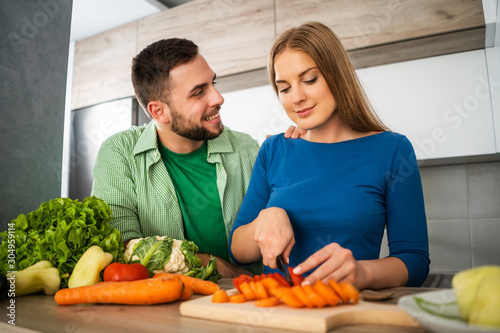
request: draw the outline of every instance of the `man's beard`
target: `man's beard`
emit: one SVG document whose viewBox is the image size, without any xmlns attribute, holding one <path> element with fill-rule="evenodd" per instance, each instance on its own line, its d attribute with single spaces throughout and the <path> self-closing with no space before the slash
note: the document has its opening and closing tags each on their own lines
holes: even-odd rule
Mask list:
<svg viewBox="0 0 500 333">
<path fill-rule="evenodd" d="M 201 141 L 214 139 L 218 137 L 223 131 L 223 127 L 222 122 L 219 122 L 219 127 L 217 132 L 212 132 L 202 126 L 197 124 L 192 121 L 187 119 L 182 115 L 172 108 L 171 109 L 171 130 L 175 133 L 185 138 L 195 141 Z"/>
</svg>

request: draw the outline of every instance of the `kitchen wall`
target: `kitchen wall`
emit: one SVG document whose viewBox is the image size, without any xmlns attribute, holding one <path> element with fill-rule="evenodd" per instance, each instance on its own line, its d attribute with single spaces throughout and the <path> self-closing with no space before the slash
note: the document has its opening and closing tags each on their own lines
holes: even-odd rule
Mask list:
<svg viewBox="0 0 500 333">
<path fill-rule="evenodd" d="M 66 80 L 72 0 L 17 0 L 0 2 L 0 111 L 2 118 L 0 125 L 0 231 L 7 230 L 7 223 L 22 213 L 27 213 L 36 209 L 43 202 L 61 196 L 61 172 Z"/>
<path fill-rule="evenodd" d="M 467 163 L 429 167 L 421 167 L 421 172 L 425 199 L 429 233 L 431 260 L 431 271 L 438 272 L 454 272 L 470 267 L 489 264 L 500 265 L 500 243 L 498 239 L 500 235 L 500 162 L 494 161 L 486 163 Z M 483 0 L 486 29 L 486 46 L 485 50 L 490 86 L 490 99 L 493 118 L 492 122 L 496 129 L 496 151 L 500 152 L 500 136 L 498 132 L 500 121 L 500 92 L 497 88 L 500 81 L 500 9 L 497 1 Z"/>
<path fill-rule="evenodd" d="M 435 272 L 454 272 L 471 267 L 488 264 L 495 264 L 500 265 L 500 243 L 498 239 L 500 235 L 500 162 L 465 164 L 435 167 L 421 168 L 421 174 L 422 178 L 428 223 L 431 259 L 431 270 Z"/>
<path fill-rule="evenodd" d="M 500 265 L 500 243 L 498 239 L 500 235 L 500 162 L 491 162 L 487 163 L 474 163 L 420 168 L 424 193 L 429 239 L 429 247 L 431 259 L 431 273 L 452 273 L 472 267 L 493 264 Z M 384 236 L 381 257 L 388 255 L 387 240 Z"/>
</svg>

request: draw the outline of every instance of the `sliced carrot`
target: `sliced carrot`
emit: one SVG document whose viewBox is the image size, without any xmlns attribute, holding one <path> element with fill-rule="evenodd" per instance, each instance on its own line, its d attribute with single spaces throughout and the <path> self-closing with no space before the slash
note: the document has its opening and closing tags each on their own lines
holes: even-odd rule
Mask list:
<svg viewBox="0 0 500 333">
<path fill-rule="evenodd" d="M 195 294 L 212 295 L 218 290 L 220 290 L 220 286 L 215 283 L 210 281 L 188 276 L 181 274 L 162 273 L 158 273 L 153 276 L 153 278 L 162 277 L 160 276 L 170 277 L 175 276 L 179 277 L 186 286 L 192 289 Z"/>
<path fill-rule="evenodd" d="M 212 302 L 215 303 L 222 303 L 229 302 L 229 297 L 226 291 L 221 289 L 215 292 L 212 297 Z"/>
<path fill-rule="evenodd" d="M 281 296 L 279 297 L 281 301 L 282 301 L 286 304 L 292 307 L 299 308 L 303 307 L 304 305 L 295 295 L 290 288 L 283 287 Z"/>
<path fill-rule="evenodd" d="M 310 285 L 306 285 L 302 287 L 305 293 L 316 307 L 320 308 L 325 307 L 328 303 L 320 296 L 315 292 L 314 288 Z"/>
<path fill-rule="evenodd" d="M 279 304 L 279 299 L 276 297 L 273 296 L 266 298 L 255 301 L 255 305 L 258 307 L 271 307 L 275 306 Z"/>
<path fill-rule="evenodd" d="M 240 288 L 242 293 L 246 298 L 248 301 L 253 300 L 257 297 L 256 296 L 254 292 L 250 287 L 250 286 L 249 282 L 242 282 L 244 283 L 240 284 Z M 251 280 L 250 282 L 252 282 Z"/>
<path fill-rule="evenodd" d="M 357 304 L 359 300 L 359 294 L 360 294 L 357 288 L 352 285 L 351 283 L 346 282 L 342 282 L 338 284 L 341 287 L 343 291 L 353 303 L 353 304 Z"/>
<path fill-rule="evenodd" d="M 258 294 L 255 286 L 255 282 L 254 281 L 250 281 L 249 284 L 250 288 L 254 294 L 256 299 L 257 297 L 258 299 Z"/>
<path fill-rule="evenodd" d="M 266 278 L 261 279 L 261 282 L 268 293 L 271 289 L 276 288 L 280 286 L 278 282 L 273 278 L 266 277 Z"/>
<path fill-rule="evenodd" d="M 285 287 L 284 287 L 278 286 L 280 287 L 270 289 L 268 293 L 269 294 L 273 296 L 280 298 L 282 294 L 283 296 L 283 289 L 287 288 Z"/>
<path fill-rule="evenodd" d="M 130 281 L 116 281 L 102 282 L 92 285 L 73 288 L 68 288 L 60 289 L 55 295 L 55 300 L 58 305 L 67 305 L 85 303 L 101 303 L 124 304 L 151 304 L 168 303 L 178 300 L 182 293 L 184 285 L 179 277 L 165 277 L 152 278 Z"/>
<path fill-rule="evenodd" d="M 236 289 L 241 293 L 242 291 L 241 292 L 239 285 L 240 287 L 241 283 L 246 282 L 253 280 L 253 278 L 247 275 L 243 274 L 237 277 L 233 278 L 233 284 Z"/>
<path fill-rule="evenodd" d="M 229 302 L 232 303 L 243 303 L 247 301 L 246 295 L 238 293 L 229 296 Z"/>
<path fill-rule="evenodd" d="M 303 286 L 295 286 L 291 288 L 292 291 L 306 307 L 311 308 L 315 307 L 314 306 L 314 304 L 305 293 L 302 287 Z"/>
<path fill-rule="evenodd" d="M 259 282 L 255 282 L 255 286 L 256 296 L 257 299 L 263 299 L 268 298 L 268 295 L 266 291 L 264 286 L 260 280 Z"/>
<path fill-rule="evenodd" d="M 313 287 L 317 294 L 325 300 L 330 306 L 334 306 L 338 304 L 340 302 L 340 298 L 338 296 L 330 286 L 325 284 L 323 281 L 319 280 L 313 285 Z"/>
<path fill-rule="evenodd" d="M 342 301 L 344 303 L 348 303 L 349 301 L 349 297 L 335 280 L 332 279 L 328 281 L 329 284 Z"/>
<path fill-rule="evenodd" d="M 194 293 L 192 289 L 186 286 L 184 286 L 184 289 L 180 297 L 179 298 L 180 301 L 184 301 L 190 298 Z"/>
<path fill-rule="evenodd" d="M 253 279 L 254 282 L 259 282 L 261 279 L 260 275 L 255 275 Z"/>
</svg>

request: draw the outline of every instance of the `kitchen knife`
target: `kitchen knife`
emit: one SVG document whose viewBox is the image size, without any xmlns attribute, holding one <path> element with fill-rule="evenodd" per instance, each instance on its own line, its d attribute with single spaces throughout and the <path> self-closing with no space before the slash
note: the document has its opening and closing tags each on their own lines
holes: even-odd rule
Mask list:
<svg viewBox="0 0 500 333">
<path fill-rule="evenodd" d="M 293 283 L 290 274 L 286 265 L 283 258 L 282 254 L 281 254 L 276 257 L 277 262 L 277 266 L 279 270 L 283 273 L 287 282 L 292 286 L 293 286 Z"/>
</svg>

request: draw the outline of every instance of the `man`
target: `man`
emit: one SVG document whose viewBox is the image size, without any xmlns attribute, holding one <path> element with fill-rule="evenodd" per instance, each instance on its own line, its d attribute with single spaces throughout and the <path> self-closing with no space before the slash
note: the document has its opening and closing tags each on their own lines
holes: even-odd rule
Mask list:
<svg viewBox="0 0 500 333">
<path fill-rule="evenodd" d="M 232 277 L 247 272 L 230 263 L 228 252 L 228 237 L 247 188 L 255 159 L 259 149 L 258 143 L 248 135 L 232 131 L 222 125 L 219 111 L 224 100 L 215 87 L 216 76 L 205 60 L 198 52 L 198 47 L 189 40 L 174 38 L 156 42 L 148 46 L 132 60 L 132 81 L 138 101 L 152 120 L 148 125 L 132 128 L 111 137 L 102 144 L 95 164 L 92 194 L 106 201 L 112 209 L 114 218 L 110 225 L 121 231 L 124 242 L 134 238 L 167 235 L 175 239 L 187 239 L 195 242 L 199 247 L 205 265 L 211 255 L 216 256 L 220 273 L 225 277 Z M 254 273 L 260 273 L 262 267 L 254 266 L 244 267 Z"/>
</svg>

